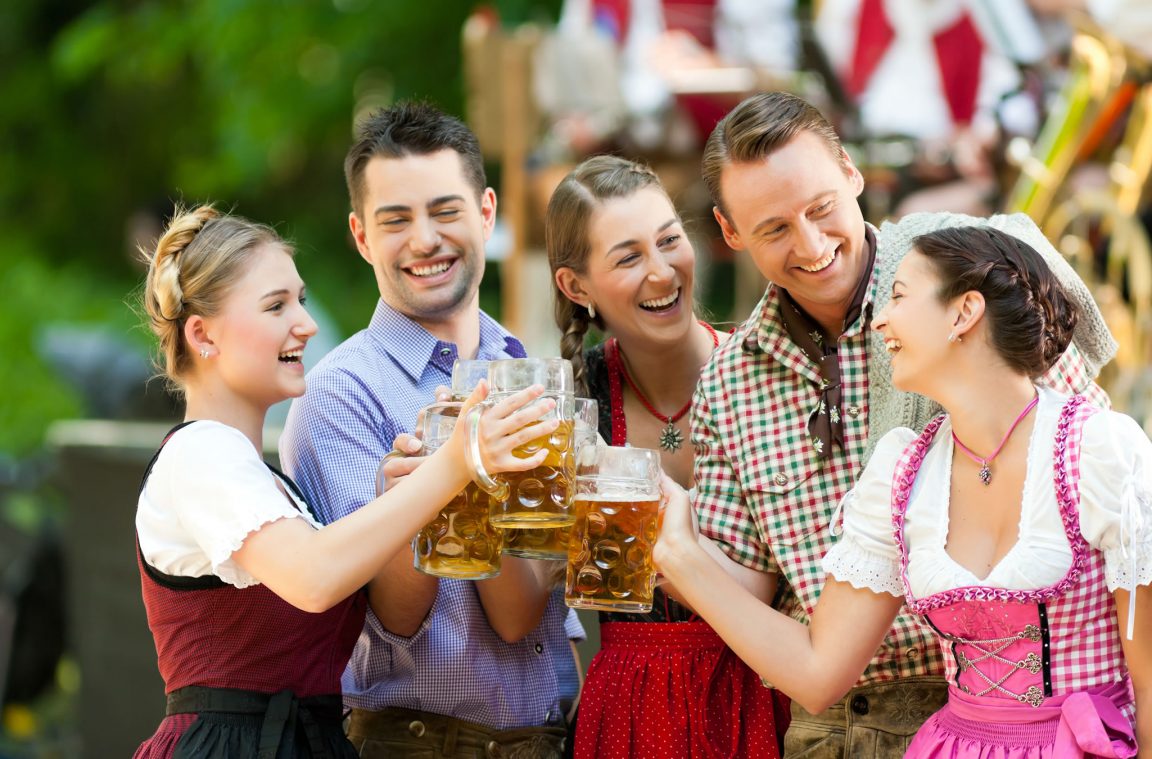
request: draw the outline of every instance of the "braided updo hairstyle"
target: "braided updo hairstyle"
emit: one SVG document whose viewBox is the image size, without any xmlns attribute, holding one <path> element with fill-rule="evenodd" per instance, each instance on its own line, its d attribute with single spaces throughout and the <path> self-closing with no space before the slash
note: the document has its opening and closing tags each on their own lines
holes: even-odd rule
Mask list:
<svg viewBox="0 0 1152 759">
<path fill-rule="evenodd" d="M 665 192 L 658 177 L 649 167 L 616 156 L 602 155 L 589 158 L 580 164 L 561 181 L 550 198 L 545 219 L 545 243 L 553 279 L 554 319 L 561 332 L 561 356 L 572 361 L 577 390 L 582 393 L 587 391 L 583 353 L 584 338 L 591 323 L 603 331 L 604 325 L 599 315 L 593 320 L 585 308 L 568 299 L 556 284 L 555 275 L 559 268 L 569 268 L 578 274 L 585 274 L 591 247 L 589 228 L 592 215 L 603 201 L 615 198 L 627 197 L 644 188 L 652 187 Z"/>
<path fill-rule="evenodd" d="M 151 329 L 158 339 L 159 354 L 157 364 L 175 390 L 180 390 L 192 360 L 183 336 L 183 328 L 188 316 L 210 317 L 218 313 L 230 287 L 240 279 L 253 254 L 265 245 L 277 245 L 291 255 L 293 251 L 272 228 L 237 216 L 222 214 L 209 205 L 203 205 L 190 211 L 178 206 L 172 219 L 158 241 L 154 251 L 143 251 L 149 265 L 143 296 L 143 304 Z"/>
<path fill-rule="evenodd" d="M 942 282 L 938 297 L 945 302 L 967 291 L 979 291 L 984 297 L 991 344 L 1008 366 L 1033 378 L 1044 374 L 1059 358 L 1071 342 L 1078 315 L 1077 307 L 1039 253 L 1026 243 L 1007 233 L 988 227 L 967 226 L 944 229 L 916 237 L 913 247 L 930 260 Z"/>
</svg>

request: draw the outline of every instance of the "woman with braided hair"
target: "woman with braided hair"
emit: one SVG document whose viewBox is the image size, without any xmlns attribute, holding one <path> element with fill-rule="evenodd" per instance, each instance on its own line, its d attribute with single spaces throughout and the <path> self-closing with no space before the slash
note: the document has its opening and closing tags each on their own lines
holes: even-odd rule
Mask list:
<svg viewBox="0 0 1152 759">
<path fill-rule="evenodd" d="M 340 678 L 362 628 L 367 604 L 378 605 L 371 582 L 410 538 L 468 483 L 462 430 L 391 491 L 351 515 L 322 528 L 292 480 L 262 461 L 264 418 L 271 404 L 304 393 L 303 349 L 317 328 L 305 309 L 304 286 L 293 263 L 292 250 L 271 228 L 203 206 L 175 215 L 150 258 L 143 298 L 148 321 L 159 342 L 163 372 L 186 401 L 185 421 L 168 434 L 144 475 L 136 518 L 138 557 L 145 606 L 167 695 L 167 718 L 135 754 L 144 759 L 175 757 L 356 757 L 343 732 Z M 541 432 L 521 430 L 551 404 L 525 408 L 543 389 L 535 386 L 483 412 L 481 452 L 496 469 L 519 470 L 540 464 L 541 456 L 518 460 L 511 450 Z M 486 394 L 483 384 L 466 403 L 475 404 Z"/>
<path fill-rule="evenodd" d="M 784 617 L 741 590 L 696 544 L 692 511 L 682 492 L 669 494 L 655 560 L 680 591 L 752 667 L 814 713 L 822 710 L 846 693 L 872 657 L 903 603 L 936 632 L 947 663 L 948 703 L 926 721 L 908 748 L 908 758 L 1035 759 L 1151 756 L 1152 748 L 1152 444 L 1134 420 L 1035 384 L 1070 344 L 1078 311 L 1040 255 L 1024 241 L 990 227 L 956 227 L 921 235 L 898 268 L 889 301 L 872 321 L 890 353 L 893 382 L 899 389 L 927 396 L 947 410 L 921 432 L 899 427 L 883 437 L 859 479 L 842 503 L 843 536 L 823 560 L 827 578 L 809 627 Z M 878 708 L 918 708 L 915 704 L 890 704 Z"/>
<path fill-rule="evenodd" d="M 678 214 L 656 175 L 646 166 L 613 156 L 597 156 L 584 161 L 561 182 L 550 199 L 545 224 L 545 240 L 554 281 L 555 319 L 562 332 L 561 354 L 573 362 L 578 388 L 599 400 L 601 436 L 615 446 L 631 445 L 660 450 L 664 471 L 685 488 L 692 485 L 693 449 L 688 439 L 688 415 L 700 370 L 723 336 L 695 315 L 693 295 L 695 254 Z M 774 695 L 694 613 L 657 587 L 651 614 L 600 613 L 602 648 L 590 664 L 577 718 L 574 752 L 578 759 L 598 757 L 736 756 L 758 759 L 779 757 L 777 742 L 786 726 L 788 708 L 774 708 Z M 591 325 L 609 338 L 585 351 L 585 336 Z"/>
</svg>

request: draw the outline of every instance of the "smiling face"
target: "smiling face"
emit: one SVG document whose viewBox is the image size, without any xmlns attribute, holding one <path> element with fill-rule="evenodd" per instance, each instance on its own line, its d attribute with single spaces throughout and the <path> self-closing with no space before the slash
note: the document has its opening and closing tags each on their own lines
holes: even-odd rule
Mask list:
<svg viewBox="0 0 1152 759">
<path fill-rule="evenodd" d="M 301 358 L 306 342 L 317 332 L 317 326 L 304 307 L 304 284 L 298 274 L 292 257 L 279 245 L 267 244 L 254 251 L 243 275 L 229 290 L 217 315 L 204 318 L 204 329 L 212 345 L 213 357 L 210 365 L 221 377 L 227 387 L 262 411 L 276 402 L 301 395 L 305 390 L 304 368 Z"/>
<path fill-rule="evenodd" d="M 857 199 L 863 189 L 863 178 L 848 158 L 838 161 L 824 141 L 805 130 L 777 150 L 761 160 L 727 164 L 720 174 L 720 190 L 728 216 L 716 213 L 727 244 L 737 250 L 748 250 L 760 272 L 770 281 L 787 290 L 795 301 L 832 334 L 838 335 L 853 295 L 865 271 L 865 225 Z"/>
<path fill-rule="evenodd" d="M 407 155 L 399 158 L 373 157 L 364 170 L 364 204 L 350 215 L 350 226 L 361 256 L 372 265 L 382 300 L 424 326 L 448 322 L 477 302 L 477 293 L 484 271 L 484 245 L 495 223 L 496 199 L 492 189 L 485 189 L 478 200 L 475 189 L 466 179 L 459 154 L 449 148 L 425 155 Z"/>
<path fill-rule="evenodd" d="M 933 382 L 941 378 L 940 368 L 948 360 L 951 346 L 948 337 L 960 314 L 955 303 L 942 303 L 939 297 L 941 281 L 933 265 L 924 255 L 913 249 L 904 258 L 897 270 L 890 300 L 873 318 L 873 329 L 883 335 L 891 362 L 893 385 L 906 392 L 914 392 L 933 397 Z"/>
<path fill-rule="evenodd" d="M 608 199 L 597 206 L 589 219 L 588 238 L 590 249 L 583 275 L 564 268 L 558 274 L 569 297 L 582 304 L 593 303 L 608 330 L 619 338 L 633 337 L 670 343 L 685 339 L 695 319 L 693 314 L 694 252 L 675 210 L 665 193 L 655 187 L 646 187 L 627 196 Z"/>
</svg>

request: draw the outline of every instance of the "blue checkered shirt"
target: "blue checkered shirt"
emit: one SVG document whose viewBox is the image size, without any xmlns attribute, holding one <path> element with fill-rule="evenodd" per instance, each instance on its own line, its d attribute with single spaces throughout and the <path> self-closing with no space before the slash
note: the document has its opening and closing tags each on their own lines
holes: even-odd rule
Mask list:
<svg viewBox="0 0 1152 759">
<path fill-rule="evenodd" d="M 346 706 L 368 709 L 399 707 L 444 714 L 500 730 L 560 723 L 564 711 L 577 694 L 578 678 L 568 640 L 584 638 L 583 628 L 557 592 L 549 602 L 541 624 L 522 641 L 507 645 L 489 626 L 473 582 L 441 579 L 433 607 L 417 632 L 407 639 L 387 631 L 371 611 L 342 681 Z M 451 368 L 457 356 L 456 345 L 442 341 L 380 300 L 369 326 L 334 349 L 307 375 L 307 392 L 292 405 L 280 443 L 281 462 L 326 524 L 348 514 L 374 498 L 376 469 L 398 433 L 412 431 L 418 411 L 433 401 L 435 387 L 450 384 Z M 524 346 L 482 311 L 478 359 L 524 357 Z"/>
</svg>

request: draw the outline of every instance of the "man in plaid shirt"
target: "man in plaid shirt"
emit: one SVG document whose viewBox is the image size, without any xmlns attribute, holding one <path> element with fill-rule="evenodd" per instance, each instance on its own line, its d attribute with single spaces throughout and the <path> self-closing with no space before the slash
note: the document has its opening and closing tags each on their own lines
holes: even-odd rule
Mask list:
<svg viewBox="0 0 1152 759">
<path fill-rule="evenodd" d="M 877 231 L 865 223 L 857 200 L 864 181 L 826 120 L 805 101 L 785 93 L 768 93 L 745 100 L 718 124 L 705 147 L 703 172 L 725 240 L 732 249 L 746 250 L 770 284 L 753 313 L 717 351 L 702 373 L 692 412 L 692 435 L 696 450 L 696 506 L 702 532 L 733 560 L 729 569 L 765 600 L 806 623 L 825 579 L 820 561 L 836 539 L 832 531 L 838 504 L 864 468 L 869 445 L 887 429 L 870 429 L 869 400 L 879 388 L 868 361 L 888 362 L 887 355 L 870 356 L 870 322 L 880 294 L 881 272 L 896 265 L 877 244 Z M 906 612 L 899 617 L 861 679 L 842 701 L 816 716 L 795 704 L 784 755 L 808 757 L 900 757 L 920 724 L 946 701 L 942 657 L 931 632 Z M 1063 391 L 1102 393 L 1090 382 L 1096 371 L 1073 348 L 1042 381 Z M 908 422 L 880 418 L 873 408 L 873 428 Z"/>
</svg>

